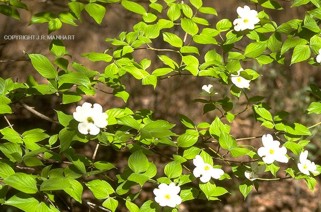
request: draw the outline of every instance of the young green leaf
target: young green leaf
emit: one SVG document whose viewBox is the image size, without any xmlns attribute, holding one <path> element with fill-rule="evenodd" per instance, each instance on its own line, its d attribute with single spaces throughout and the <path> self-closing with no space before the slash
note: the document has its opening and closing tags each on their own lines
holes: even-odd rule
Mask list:
<svg viewBox="0 0 321 212">
<path fill-rule="evenodd" d="M 51 62 L 48 59 L 48 58 L 40 54 L 30 54 L 28 55 L 34 68 L 38 71 L 39 74 L 48 79 L 55 79 L 58 75 L 58 74 Z"/>
</svg>

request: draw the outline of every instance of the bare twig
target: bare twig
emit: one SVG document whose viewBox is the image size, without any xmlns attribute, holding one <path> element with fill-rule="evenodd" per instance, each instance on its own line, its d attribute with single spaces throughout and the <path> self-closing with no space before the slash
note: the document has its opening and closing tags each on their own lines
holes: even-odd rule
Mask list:
<svg viewBox="0 0 321 212">
<path fill-rule="evenodd" d="M 39 117 L 40 117 L 40 118 L 53 123 L 60 123 L 58 122 L 55 120 L 54 120 L 47 116 L 39 112 L 32 107 L 24 103 L 21 103 L 23 107 L 29 111 L 30 112 Z"/>
<path fill-rule="evenodd" d="M 101 144 L 97 143 L 92 157 L 92 160 L 95 161 L 96 156 L 100 145 Z"/>
<path fill-rule="evenodd" d="M 13 129 L 13 126 L 10 122 L 6 116 L 4 116 L 4 118 L 11 129 Z"/>
</svg>

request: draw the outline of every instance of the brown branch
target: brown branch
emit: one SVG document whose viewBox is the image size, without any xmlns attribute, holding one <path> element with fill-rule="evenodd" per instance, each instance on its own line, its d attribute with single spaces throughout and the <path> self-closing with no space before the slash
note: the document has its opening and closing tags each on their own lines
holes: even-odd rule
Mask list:
<svg viewBox="0 0 321 212">
<path fill-rule="evenodd" d="M 32 107 L 24 103 L 21 103 L 24 108 L 27 109 L 27 110 L 40 118 L 50 122 L 58 124 L 59 122 L 55 120 L 54 120 L 47 116 L 39 112 Z"/>
</svg>

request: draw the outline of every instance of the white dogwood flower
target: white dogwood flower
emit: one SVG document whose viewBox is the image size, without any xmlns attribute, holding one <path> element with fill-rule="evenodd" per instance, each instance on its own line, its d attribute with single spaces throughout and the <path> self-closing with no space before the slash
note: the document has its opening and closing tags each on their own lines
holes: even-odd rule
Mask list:
<svg viewBox="0 0 321 212">
<path fill-rule="evenodd" d="M 92 105 L 91 103 L 85 102 L 82 106 L 78 106 L 77 105 L 76 110 L 73 114 L 74 119 L 79 122 L 78 127 L 79 132 L 86 135 L 88 134 L 93 135 L 97 135 L 100 131 L 101 128 L 105 128 L 106 127 L 108 123 L 107 122 L 108 114 L 104 113 L 101 105 L 96 103 Z"/>
<path fill-rule="evenodd" d="M 263 160 L 266 164 L 270 164 L 274 162 L 275 161 L 286 163 L 288 162 L 288 158 L 286 156 L 287 150 L 284 146 L 280 147 L 280 142 L 276 140 L 273 139 L 272 135 L 268 134 L 266 134 L 262 136 L 262 140 L 263 146 L 258 149 L 258 154 Z"/>
<path fill-rule="evenodd" d="M 193 164 L 196 166 L 194 170 L 193 171 L 194 176 L 198 178 L 199 176 L 200 178 L 200 180 L 204 183 L 208 182 L 211 178 L 218 179 L 224 174 L 224 172 L 223 170 L 218 168 L 214 168 L 209 164 L 204 162 L 201 156 L 199 155 L 197 155 L 193 160 Z"/>
<path fill-rule="evenodd" d="M 207 85 L 203 85 L 202 88 L 203 91 L 209 94 L 213 92 L 213 85 L 209 84 Z"/>
<path fill-rule="evenodd" d="M 258 18 L 258 14 L 256 10 L 252 10 L 247 6 L 242 7 L 244 8 L 238 6 L 237 11 L 239 18 L 235 19 L 233 22 L 234 27 L 235 31 L 243 31 L 247 29 L 254 29 L 255 25 L 255 24 L 259 23 L 260 19 Z"/>
<path fill-rule="evenodd" d="M 298 166 L 299 169 L 303 174 L 310 175 L 310 172 L 314 174 L 316 174 L 318 173 L 316 169 L 318 169 L 317 168 L 314 162 L 311 162 L 308 158 L 307 160 L 308 155 L 308 151 L 306 150 L 302 152 L 301 153 L 299 157 L 299 161 Z"/>
<path fill-rule="evenodd" d="M 319 63 L 321 63 L 321 49 L 319 49 L 318 55 L 316 57 L 316 61 Z"/>
<path fill-rule="evenodd" d="M 252 171 L 246 171 L 245 170 L 244 175 L 248 180 L 253 181 L 257 179 L 259 177 Z"/>
<path fill-rule="evenodd" d="M 232 74 L 231 76 L 231 80 L 233 84 L 239 88 L 247 88 L 247 90 L 250 86 L 250 80 L 248 80 L 241 76 L 241 72 L 244 71 L 242 68 L 237 72 L 237 75 Z"/>
<path fill-rule="evenodd" d="M 182 200 L 180 196 L 178 194 L 180 191 L 180 187 L 175 185 L 174 183 L 171 183 L 168 185 L 164 183 L 162 183 L 157 187 L 159 188 L 154 189 L 153 192 L 155 195 L 155 200 L 159 205 L 163 207 L 167 206 L 171 207 L 175 207 L 180 204 L 181 204 Z"/>
</svg>

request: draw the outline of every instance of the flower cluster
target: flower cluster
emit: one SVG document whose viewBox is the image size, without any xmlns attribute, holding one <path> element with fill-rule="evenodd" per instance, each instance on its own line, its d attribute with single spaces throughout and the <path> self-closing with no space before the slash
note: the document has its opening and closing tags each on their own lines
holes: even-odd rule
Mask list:
<svg viewBox="0 0 321 212">
<path fill-rule="evenodd" d="M 266 164 L 271 164 L 275 161 L 286 163 L 288 162 L 288 159 L 286 155 L 287 151 L 287 150 L 284 146 L 280 147 L 280 142 L 276 140 L 273 139 L 272 135 L 268 134 L 266 134 L 262 136 L 262 140 L 263 146 L 258 149 L 258 154 L 263 160 Z"/>
<path fill-rule="evenodd" d="M 259 20 L 257 11 L 253 10 L 252 10 L 247 6 L 242 7 L 244 8 L 238 6 L 237 11 L 239 18 L 235 19 L 233 23 L 235 32 L 236 31 L 243 31 L 247 29 L 251 29 L 250 30 L 254 29 L 255 25 L 256 24 L 260 22 L 260 18 Z"/>
<path fill-rule="evenodd" d="M 205 93 L 209 94 L 213 92 L 213 85 L 209 84 L 208 85 L 204 85 L 203 84 L 202 89 Z"/>
<path fill-rule="evenodd" d="M 198 178 L 199 176 L 201 181 L 201 182 L 205 183 L 209 181 L 211 178 L 218 179 L 224 174 L 224 172 L 223 170 L 218 168 L 214 168 L 209 164 L 204 162 L 201 156 L 199 155 L 197 155 L 193 160 L 193 164 L 196 166 L 194 170 L 193 171 L 194 176 Z"/>
<path fill-rule="evenodd" d="M 73 114 L 74 119 L 79 122 L 78 126 L 78 130 L 81 134 L 88 135 L 86 134 L 95 135 L 99 134 L 101 128 L 105 128 L 108 124 L 107 120 L 108 116 L 107 114 L 103 112 L 102 106 L 96 103 L 92 105 L 91 103 L 86 102 L 81 106 L 77 106 L 76 110 Z"/>
<path fill-rule="evenodd" d="M 317 170 L 316 170 L 317 168 L 314 162 L 311 162 L 308 158 L 307 160 L 308 155 L 308 151 L 306 150 L 300 154 L 299 159 L 298 167 L 299 169 L 303 174 L 310 175 L 310 171 L 313 174 L 318 174 Z"/>
<path fill-rule="evenodd" d="M 233 84 L 239 88 L 247 88 L 247 90 L 250 86 L 250 80 L 248 80 L 241 76 L 241 72 L 244 71 L 242 68 L 237 72 L 237 75 L 233 75 L 232 73 L 231 78 L 231 80 Z"/>
<path fill-rule="evenodd" d="M 154 189 L 153 192 L 155 195 L 155 200 L 159 205 L 163 207 L 167 206 L 171 207 L 175 207 L 181 203 L 182 201 L 181 197 L 178 195 L 180 191 L 180 187 L 175 185 L 174 183 L 171 183 L 168 185 L 164 183 L 162 183 L 157 187 L 159 188 Z"/>
</svg>

